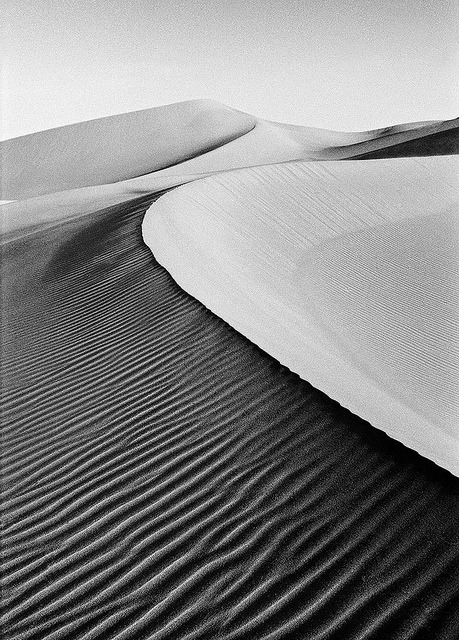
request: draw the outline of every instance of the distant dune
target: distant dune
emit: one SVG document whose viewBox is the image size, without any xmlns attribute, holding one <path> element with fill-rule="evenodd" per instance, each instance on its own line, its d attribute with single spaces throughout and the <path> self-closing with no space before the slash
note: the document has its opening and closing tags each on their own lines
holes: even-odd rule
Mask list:
<svg viewBox="0 0 459 640">
<path fill-rule="evenodd" d="M 50 130 L 1 143 L 3 198 L 17 200 L 1 207 L 2 295 L 1 378 L 3 465 L 3 632 L 9 640 L 80 638 L 211 640 L 357 640 L 378 638 L 456 640 L 458 636 L 459 478 L 459 448 L 457 427 L 459 278 L 458 273 L 458 121 L 409 123 L 361 133 L 343 133 L 264 121 L 211 101 L 192 101 Z"/>
<path fill-rule="evenodd" d="M 0 156 L 2 160 L 2 174 L 0 199 L 22 199 L 54 192 L 121 181 L 158 170 L 208 151 L 244 134 L 255 126 L 255 118 L 209 100 L 197 100 L 98 119 L 71 125 L 0 142 Z"/>
<path fill-rule="evenodd" d="M 2 351 L 4 528 L 3 533 L 3 632 L 9 640 L 76 638 L 188 639 L 193 638 L 255 638 L 356 640 L 363 637 L 419 639 L 426 630 L 430 639 L 455 640 L 458 631 L 456 578 L 459 512 L 457 479 L 354 416 L 276 362 L 179 288 L 142 242 L 140 226 L 153 197 L 149 196 L 36 232 L 4 246 Z"/>
<path fill-rule="evenodd" d="M 148 174 L 164 177 L 203 174 L 243 167 L 295 160 L 345 159 L 356 156 L 391 156 L 446 154 L 452 153 L 459 148 L 458 121 L 415 123 L 360 133 L 346 133 L 265 121 L 209 100 L 194 100 L 75 124 L 0 142 L 2 165 L 0 200 L 19 200 L 56 192 L 124 181 Z"/>
</svg>

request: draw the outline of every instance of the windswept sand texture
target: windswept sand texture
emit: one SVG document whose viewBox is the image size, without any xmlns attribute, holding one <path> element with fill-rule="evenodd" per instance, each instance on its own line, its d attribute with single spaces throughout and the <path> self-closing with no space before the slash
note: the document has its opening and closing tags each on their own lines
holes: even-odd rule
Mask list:
<svg viewBox="0 0 459 640">
<path fill-rule="evenodd" d="M 459 508 L 457 479 L 352 415 L 288 371 L 178 288 L 141 241 L 140 223 L 151 200 L 144 198 L 39 232 L 4 246 L 7 331 L 3 333 L 4 455 L 5 522 L 4 541 L 5 634 L 7 638 L 248 638 L 337 638 L 457 638 L 457 575 Z"/>
<path fill-rule="evenodd" d="M 459 475 L 459 352 L 458 307 L 459 297 L 457 212 L 459 164 L 454 156 L 416 159 L 286 164 L 240 170 L 193 183 L 162 198 L 151 209 L 144 223 L 144 237 L 159 262 L 168 269 L 179 285 L 285 365 L 362 418 Z"/>
<path fill-rule="evenodd" d="M 4 506 L 3 551 L 3 632 L 7 639 L 73 638 L 255 640 L 456 639 L 459 635 L 459 479 L 337 404 L 343 392 L 390 423 L 392 436 L 419 434 L 418 450 L 455 471 L 455 412 L 456 240 L 457 165 L 452 157 L 403 157 L 447 154 L 457 149 L 457 122 L 413 123 L 357 135 L 268 123 L 208 101 L 196 101 L 59 129 L 7 142 L 9 198 L 34 197 L 2 206 L 2 482 Z M 246 334 L 280 359 L 291 358 L 323 379 L 329 397 L 285 367 L 234 328 Z M 389 159 L 330 162 L 385 149 Z M 156 261 L 142 239 L 142 234 L 179 283 Z M 449 438 L 451 450 L 442 457 L 437 452 Z"/>
</svg>

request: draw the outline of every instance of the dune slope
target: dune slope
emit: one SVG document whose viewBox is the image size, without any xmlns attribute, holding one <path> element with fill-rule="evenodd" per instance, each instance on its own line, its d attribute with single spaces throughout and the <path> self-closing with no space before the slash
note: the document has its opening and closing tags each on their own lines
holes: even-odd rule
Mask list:
<svg viewBox="0 0 459 640">
<path fill-rule="evenodd" d="M 19 200 L 2 207 L 2 298 L 1 371 L 3 530 L 3 631 L 6 639 L 117 638 L 255 640 L 455 639 L 459 636 L 457 573 L 459 550 L 459 479 L 411 449 L 416 449 L 457 474 L 455 414 L 457 398 L 457 164 L 451 157 L 421 158 L 457 152 L 458 121 L 409 123 L 362 133 L 344 133 L 264 121 L 210 101 L 193 101 L 69 126 L 0 143 L 3 197 Z M 338 404 L 335 399 L 410 446 L 410 450 Z M 143 242 L 142 233 L 171 278 Z"/>
<path fill-rule="evenodd" d="M 57 128 L 0 142 L 1 176 L 1 186 L 0 199 L 9 200 L 30 198 L 48 193 L 115 182 L 146 174 L 201 154 L 241 136 L 255 126 L 256 120 L 253 116 L 236 111 L 210 100 L 195 100 L 176 104 L 107 117 Z"/>
<path fill-rule="evenodd" d="M 364 132 L 343 132 L 267 121 L 210 100 L 194 100 L 83 122 L 0 142 L 1 180 L 0 200 L 20 200 L 57 192 L 125 181 L 154 172 L 156 179 L 199 174 L 204 175 L 237 168 L 297 160 L 336 160 L 354 157 L 391 157 L 448 154 L 459 152 L 459 120 L 410 123 Z"/>
<path fill-rule="evenodd" d="M 430 638 L 453 640 L 458 635 L 456 561 L 459 548 L 458 480 L 345 410 L 280 365 L 179 288 L 142 243 L 140 223 L 151 201 L 151 196 L 47 228 L 3 246 L 4 286 L 2 365 L 4 434 L 3 483 L 5 499 L 4 542 L 4 634 L 9 639 L 68 638 L 287 639 Z"/>
<path fill-rule="evenodd" d="M 171 166 L 158 172 L 162 176 L 176 176 L 185 173 L 206 175 L 232 169 L 299 160 L 340 160 L 354 158 L 391 157 L 445 155 L 459 152 L 459 120 L 407 124 L 364 132 L 342 132 L 302 126 L 289 125 L 257 119 L 255 127 L 245 134 L 225 145 L 175 166 Z"/>
<path fill-rule="evenodd" d="M 223 319 L 299 375 L 366 420 L 451 471 L 459 475 L 459 438 L 457 430 L 459 411 L 458 247 L 459 233 L 457 218 L 459 165 L 455 156 L 391 160 L 297 163 L 238 170 L 192 183 L 162 197 L 150 210 L 143 224 L 144 237 L 157 259 L 185 289 Z"/>
</svg>

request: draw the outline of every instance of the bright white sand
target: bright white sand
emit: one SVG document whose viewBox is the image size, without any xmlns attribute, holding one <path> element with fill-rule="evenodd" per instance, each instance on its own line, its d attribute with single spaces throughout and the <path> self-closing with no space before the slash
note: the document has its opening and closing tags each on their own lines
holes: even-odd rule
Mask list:
<svg viewBox="0 0 459 640">
<path fill-rule="evenodd" d="M 362 133 L 344 133 L 264 121 L 214 102 L 198 100 L 63 127 L 0 143 L 2 166 L 2 198 L 18 200 L 0 207 L 3 241 L 25 236 L 44 225 L 54 225 L 134 198 L 190 183 L 160 198 L 144 221 L 144 238 L 156 256 L 186 290 L 291 369 L 372 424 L 454 472 L 459 473 L 458 419 L 457 296 L 457 228 L 458 168 L 449 151 L 452 136 L 457 135 L 458 121 L 413 123 Z M 328 162 L 374 153 L 386 155 L 392 159 Z M 403 155 L 438 156 L 402 159 Z"/>
<path fill-rule="evenodd" d="M 156 257 L 183 288 L 290 369 L 370 423 L 459 475 L 458 393 L 459 369 L 457 310 L 459 300 L 457 202 L 458 161 L 453 157 L 444 157 L 285 164 L 234 171 L 193 183 L 161 197 L 151 208 L 143 223 L 144 238 Z"/>
</svg>

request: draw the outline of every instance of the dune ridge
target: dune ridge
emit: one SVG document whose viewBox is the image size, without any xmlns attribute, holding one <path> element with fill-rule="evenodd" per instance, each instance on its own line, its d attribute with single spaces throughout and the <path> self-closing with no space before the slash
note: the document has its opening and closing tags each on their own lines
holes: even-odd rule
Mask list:
<svg viewBox="0 0 459 640">
<path fill-rule="evenodd" d="M 181 194 L 196 193 L 199 202 L 201 191 L 207 198 L 208 178 L 211 185 L 226 185 L 218 195 L 222 203 L 230 192 L 239 203 L 230 201 L 228 205 L 239 207 L 248 197 L 248 203 L 263 216 L 260 195 L 264 189 L 269 195 L 268 209 L 275 205 L 287 216 L 289 207 L 297 207 L 299 201 L 301 211 L 312 207 L 313 216 L 329 218 L 330 214 L 321 209 L 320 203 L 334 191 L 335 199 L 331 205 L 333 210 L 346 209 L 340 221 L 350 215 L 347 226 L 335 228 L 335 235 L 352 231 L 352 220 L 360 219 L 359 207 L 363 207 L 363 214 L 369 225 L 411 215 L 416 216 L 430 206 L 429 214 L 442 208 L 457 206 L 457 173 L 452 170 L 436 184 L 436 179 L 427 179 L 420 157 L 446 155 L 443 164 L 437 159 L 439 168 L 447 166 L 449 154 L 457 148 L 458 120 L 409 123 L 360 133 L 345 133 L 264 121 L 210 101 L 192 101 L 158 108 L 111 117 L 36 134 L 7 142 L 13 158 L 12 166 L 17 165 L 27 151 L 33 150 L 32 161 L 49 147 L 57 151 L 51 164 L 44 162 L 42 174 L 23 184 L 24 193 L 35 192 L 34 180 L 41 179 L 41 189 L 45 191 L 62 187 L 56 179 L 55 166 L 58 158 L 66 176 L 72 175 L 73 183 L 83 185 L 88 181 L 88 173 L 73 175 L 73 163 L 81 164 L 81 150 L 88 154 L 96 149 L 103 150 L 84 169 L 93 172 L 89 186 L 50 193 L 5 205 L 1 208 L 2 228 L 2 243 L 8 243 L 68 220 L 90 215 L 101 208 L 127 201 L 142 194 L 164 193 L 179 186 L 179 208 Z M 414 390 L 408 391 L 404 400 L 394 402 L 395 409 L 383 410 L 386 415 L 381 421 L 378 408 L 387 403 L 386 392 L 380 389 L 380 377 L 361 359 L 356 363 L 353 348 L 347 335 L 341 340 L 339 328 L 326 328 L 327 339 L 323 342 L 323 331 L 311 332 L 318 346 L 315 352 L 317 362 L 305 368 L 296 356 L 275 345 L 266 334 L 262 339 L 253 328 L 251 314 L 261 311 L 249 311 L 243 322 L 233 310 L 231 318 L 238 328 L 290 367 L 331 395 L 342 400 L 344 404 L 384 429 L 404 442 L 452 469 L 457 465 L 452 459 L 456 455 L 457 443 L 442 432 L 452 433 L 452 426 L 441 427 L 442 437 L 439 445 L 433 449 L 418 443 L 418 433 L 428 433 L 433 412 L 426 416 L 419 403 L 411 403 L 407 413 L 405 403 L 407 397 L 414 398 Z M 156 251 L 161 252 L 161 259 L 188 290 L 192 291 L 212 309 L 220 313 L 218 284 L 215 291 L 216 301 L 211 301 L 206 283 L 210 244 L 201 250 L 195 244 L 193 251 L 198 251 L 202 264 L 195 267 L 194 276 L 202 269 L 202 277 L 197 284 L 186 280 L 181 273 L 189 264 L 174 264 L 174 252 L 181 259 L 174 242 L 165 250 L 171 254 L 164 257 L 164 247 L 160 248 L 161 238 L 150 241 L 148 234 L 150 215 L 145 225 L 147 242 Z M 336 177 L 329 180 L 320 178 L 308 194 L 299 188 L 292 198 L 289 191 L 295 169 L 296 158 L 306 158 L 311 164 L 312 173 L 328 172 Z M 267 302 L 267 312 L 273 313 L 271 288 L 262 284 L 271 268 L 253 264 L 247 265 L 250 283 L 238 282 L 236 288 L 262 286 Z M 445 374 L 442 387 L 449 401 L 441 405 L 448 415 L 446 424 L 451 425 L 457 418 L 456 406 L 450 401 L 454 394 L 451 383 L 456 374 L 456 364 L 451 364 L 449 374 Z M 284 272 L 282 261 L 288 264 L 302 259 L 290 243 L 289 250 L 295 254 L 295 258 L 285 254 L 285 246 L 277 250 L 277 273 L 288 279 L 290 274 Z M 348 388 L 341 382 L 336 388 L 332 370 L 347 358 L 351 360 Z M 336 163 L 322 164 L 324 159 L 345 162 L 347 174 L 352 175 L 351 182 L 342 181 Z M 387 165 L 378 173 L 381 164 L 362 163 L 362 159 L 377 159 L 381 154 L 399 163 Z M 119 176 L 139 173 L 148 156 L 151 173 L 125 179 Z M 277 197 L 268 184 L 277 171 L 283 172 L 282 178 L 275 183 L 281 195 Z M 249 178 L 249 184 L 242 179 L 238 187 L 232 176 L 236 166 Z M 128 142 L 125 155 L 115 153 L 119 134 Z M 362 385 L 371 387 L 364 402 L 354 400 Z M 292 317 L 292 333 L 301 333 L 296 316 L 299 307 L 294 301 L 295 312 Z M 359 193 L 359 183 L 367 180 L 371 193 Z M 429 329 L 431 336 L 423 335 L 433 346 L 435 329 L 433 321 Z M 418 159 L 408 163 L 400 163 L 397 158 L 410 157 L 414 152 Z M 312 331 L 312 324 L 323 323 L 317 312 L 314 322 L 307 321 L 308 332 Z M 413 361 L 410 375 L 413 381 L 420 382 Z M 424 356 L 426 362 L 435 360 L 440 354 L 432 352 Z M 409 195 L 405 193 L 404 177 L 413 184 Z M 325 366 L 326 374 L 320 372 L 324 352 L 328 353 Z M 62 160 L 62 148 L 72 161 L 68 166 Z M 162 226 L 161 231 L 167 245 L 169 232 Z M 185 139 L 180 143 L 176 128 L 185 133 Z M 117 182 L 97 185 L 104 177 Z M 318 306 L 306 292 L 303 300 Z M 398 182 L 394 190 L 391 184 L 393 171 Z M 301 342 L 297 335 L 294 340 L 296 354 Z M 368 343 L 367 360 L 371 358 L 371 349 L 376 345 Z M 412 166 L 417 166 L 418 176 L 414 183 Z M 405 177 L 396 167 L 409 167 Z M 456 323 L 448 316 L 441 326 Z M 403 206 L 398 200 L 399 193 L 405 194 Z M 358 161 L 352 170 L 346 160 Z M 196 189 L 182 185 L 198 182 Z M 152 216 L 168 203 L 166 198 Z M 115 159 L 106 163 L 109 150 Z M 384 174 L 384 189 L 377 186 Z M 448 344 L 452 352 L 454 343 L 451 335 Z M 450 278 L 452 295 L 456 280 Z M 180 232 L 174 220 L 174 232 L 179 236 Z M 377 407 L 368 412 L 365 407 L 371 404 Z M 147 147 L 152 139 L 154 143 L 147 155 Z M 447 460 L 442 457 L 441 451 L 448 451 Z M 275 245 L 277 239 L 273 236 L 268 243 Z M 425 177 L 429 186 L 430 194 L 423 183 Z M 411 214 L 399 211 L 404 205 Z M 135 145 L 144 136 L 140 149 Z M 311 291 L 318 287 L 310 280 Z M 265 166 L 273 167 L 265 176 Z M 384 373 L 385 383 L 387 387 L 389 377 Z M 162 224 L 156 217 L 152 224 Z M 381 311 L 382 305 L 378 302 L 375 307 Z M 405 332 L 400 321 L 397 328 Z M 284 300 L 281 305 L 293 306 Z M 440 193 L 445 186 L 447 195 Z M 321 299 L 324 309 L 328 303 Z M 427 403 L 435 404 L 433 397 Z M 354 206 L 358 214 L 351 213 Z M 221 312 L 226 314 L 224 303 Z M 234 310 L 239 308 L 234 300 Z M 378 193 L 375 202 L 370 201 Z M 330 332 L 336 335 L 330 340 Z"/>
<path fill-rule="evenodd" d="M 192 100 L 186 102 L 108 117 L 61 127 L 0 142 L 1 174 L 0 200 L 21 200 L 58 192 L 123 182 L 153 173 L 153 185 L 149 192 L 155 192 L 154 180 L 173 176 L 204 175 L 244 167 L 298 160 L 334 160 L 356 158 L 415 156 L 457 153 L 459 149 L 458 120 L 409 123 L 363 132 L 343 132 L 267 121 L 211 100 Z"/>
<path fill-rule="evenodd" d="M 381 403 L 406 411 L 396 428 L 412 437 L 416 407 L 424 407 L 414 427 L 432 422 L 440 435 L 455 401 L 453 350 L 456 236 L 453 228 L 457 189 L 456 161 L 447 155 L 457 148 L 457 121 L 410 123 L 369 132 L 345 133 L 267 122 L 210 101 L 194 101 L 44 132 L 6 142 L 8 169 L 1 182 L 15 202 L 2 206 L 2 327 L 1 340 L 3 633 L 8 640 L 80 638 L 211 640 L 374 640 L 455 640 L 458 636 L 459 479 L 337 404 L 333 396 L 361 376 L 362 387 L 385 391 Z M 300 342 L 290 355 L 314 365 L 332 360 L 331 398 L 298 376 L 256 344 L 260 335 L 273 336 L 276 349 L 297 329 Z M 408 443 L 454 471 L 455 436 L 446 459 L 412 439 Z M 386 159 L 345 160 L 382 151 Z M 424 314 L 410 319 L 412 295 Z M 172 276 L 160 265 L 142 239 L 144 235 L 160 262 L 168 263 Z M 389 386 L 392 364 L 402 385 Z M 375 372 L 369 353 L 384 365 Z M 418 351 L 424 337 L 429 358 Z"/>
<path fill-rule="evenodd" d="M 153 205 L 143 223 L 143 236 L 156 258 L 184 289 L 282 363 L 358 415 L 454 473 L 459 474 L 459 439 L 457 431 L 459 412 L 459 338 L 457 304 L 459 297 L 457 205 L 459 165 L 455 156 L 414 159 L 406 158 L 370 161 L 295 163 L 238 170 L 192 183 L 166 195 Z"/>
<path fill-rule="evenodd" d="M 449 474 L 382 434 L 288 371 L 179 288 L 142 242 L 141 224 L 152 195 L 43 229 L 3 246 L 4 322 L 2 353 L 4 534 L 3 627 L 6 638 L 164 638 L 279 639 L 435 638 L 453 640 L 458 631 L 455 569 L 459 545 L 458 481 Z"/>
<path fill-rule="evenodd" d="M 150 109 L 107 117 L 57 128 L 0 142 L 1 174 L 1 199 L 24 199 L 65 190 L 116 182 L 140 176 L 199 155 L 239 137 L 255 126 L 255 118 L 210 100 L 195 100 Z"/>
<path fill-rule="evenodd" d="M 201 100 L 109 117 L 25 136 L 0 143 L 0 157 L 2 161 L 2 197 L 18 199 L 0 206 L 0 243 L 35 230 L 43 224 L 57 224 L 66 219 L 79 217 L 142 195 L 158 193 L 202 178 L 238 168 L 304 160 L 331 160 L 435 155 L 458 153 L 458 120 L 408 123 L 365 132 L 349 133 L 265 121 L 214 102 Z M 174 127 L 179 122 L 179 131 L 187 131 L 194 116 L 203 125 L 192 134 L 188 132 L 177 148 L 178 137 Z M 118 140 L 124 135 L 126 148 L 120 156 Z M 211 139 L 215 147 L 211 150 L 203 143 Z M 176 156 L 171 163 L 171 150 Z"/>
</svg>

